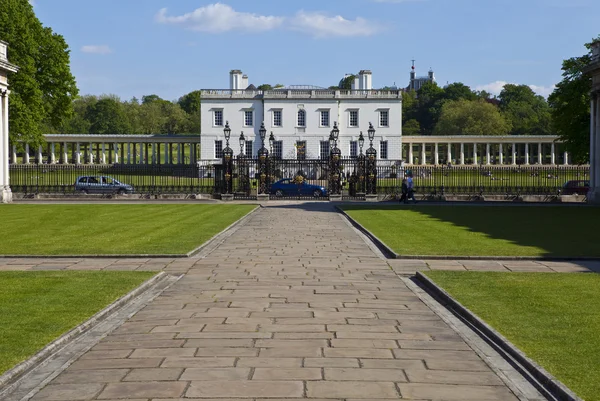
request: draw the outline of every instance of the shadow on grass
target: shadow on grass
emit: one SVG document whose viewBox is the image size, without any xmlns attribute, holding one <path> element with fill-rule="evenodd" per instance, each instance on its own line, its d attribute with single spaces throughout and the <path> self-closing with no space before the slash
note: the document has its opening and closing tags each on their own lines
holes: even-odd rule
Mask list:
<svg viewBox="0 0 600 401">
<path fill-rule="evenodd" d="M 452 228 L 464 228 L 471 232 L 484 234 L 486 238 L 504 240 L 507 246 L 533 247 L 537 249 L 532 256 L 538 256 L 552 258 L 571 258 L 600 257 L 600 208 L 591 207 L 514 205 L 499 206 L 477 205 L 454 206 L 450 205 L 439 206 L 421 205 L 360 205 L 346 204 L 342 207 L 346 212 L 359 211 L 373 211 L 379 214 L 383 211 L 389 211 L 381 224 L 376 224 L 376 236 L 383 232 L 382 240 L 393 242 L 395 238 L 389 232 L 396 230 L 401 234 L 402 214 L 408 219 L 421 221 L 424 228 L 427 223 L 429 232 L 419 233 L 418 225 L 414 227 L 412 232 L 414 236 L 423 235 L 424 239 L 433 238 L 440 233 L 434 232 L 435 222 L 449 223 L 455 227 L 450 227 L 446 224 L 439 225 L 439 230 L 447 230 L 448 234 L 453 234 Z M 464 238 L 449 236 L 445 242 L 457 247 L 464 245 Z M 402 253 L 397 244 L 389 243 L 398 253 Z M 408 211 L 407 215 L 395 211 Z M 364 217 L 359 222 L 364 223 Z"/>
</svg>

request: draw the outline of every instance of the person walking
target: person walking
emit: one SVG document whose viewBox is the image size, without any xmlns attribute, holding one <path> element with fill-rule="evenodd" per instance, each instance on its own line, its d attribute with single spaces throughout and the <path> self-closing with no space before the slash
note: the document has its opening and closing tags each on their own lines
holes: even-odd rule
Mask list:
<svg viewBox="0 0 600 401">
<path fill-rule="evenodd" d="M 412 176 L 412 174 L 409 174 L 407 180 L 407 184 L 408 190 L 407 199 L 405 200 L 405 204 L 406 203 L 408 199 L 412 199 L 416 205 L 417 201 L 414 195 L 414 184 Z"/>
<path fill-rule="evenodd" d="M 403 178 L 401 186 L 401 197 L 399 201 L 400 203 L 404 202 L 406 205 L 407 201 L 408 194 L 408 190 L 407 177 Z"/>
</svg>

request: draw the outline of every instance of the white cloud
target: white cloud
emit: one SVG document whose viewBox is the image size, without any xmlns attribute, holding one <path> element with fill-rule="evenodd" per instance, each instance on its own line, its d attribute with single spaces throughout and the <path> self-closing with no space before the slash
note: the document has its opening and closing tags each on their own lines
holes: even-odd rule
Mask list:
<svg viewBox="0 0 600 401">
<path fill-rule="evenodd" d="M 364 18 L 358 17 L 354 20 L 348 20 L 339 15 L 330 17 L 320 13 L 299 11 L 291 21 L 291 28 L 308 33 L 316 37 L 321 37 L 340 36 L 344 37 L 357 36 L 369 36 L 378 32 L 381 29 L 376 25 L 371 23 Z"/>
<path fill-rule="evenodd" d="M 237 12 L 231 7 L 225 4 L 219 3 L 215 3 L 197 9 L 189 13 L 184 14 L 180 16 L 168 16 L 166 8 L 161 9 L 156 16 L 156 20 L 161 23 L 180 25 L 185 27 L 190 30 L 213 33 L 221 33 L 234 30 L 251 31 L 265 31 L 273 29 L 279 26 L 283 23 L 283 18 L 274 16 L 263 16 L 250 13 Z"/>
<path fill-rule="evenodd" d="M 510 83 L 505 81 L 496 81 L 491 83 L 483 85 L 476 86 L 476 90 L 480 91 L 485 89 L 485 91 L 495 95 L 499 95 L 505 85 Z M 528 85 L 534 92 L 541 96 L 546 97 L 551 94 L 555 87 L 554 85 L 549 87 L 534 85 Z"/>
<path fill-rule="evenodd" d="M 315 37 L 333 37 L 369 36 L 381 30 L 381 26 L 359 17 L 353 20 L 347 19 L 339 15 L 335 16 L 328 16 L 322 13 L 299 11 L 292 17 L 280 16 L 265 16 L 252 13 L 238 12 L 228 5 L 221 3 L 214 3 L 194 10 L 194 11 L 177 16 L 168 16 L 166 8 L 160 9 L 155 18 L 158 23 L 177 25 L 190 30 L 216 34 L 232 31 L 261 32 L 279 29 L 289 29 L 307 33 Z"/>
<path fill-rule="evenodd" d="M 81 51 L 85 53 L 100 54 L 107 54 L 112 53 L 112 51 L 108 45 L 86 45 L 82 46 Z"/>
</svg>

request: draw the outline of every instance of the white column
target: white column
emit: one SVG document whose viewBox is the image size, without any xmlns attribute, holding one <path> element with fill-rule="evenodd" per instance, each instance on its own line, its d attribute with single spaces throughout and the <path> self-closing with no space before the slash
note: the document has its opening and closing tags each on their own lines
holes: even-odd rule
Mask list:
<svg viewBox="0 0 600 401">
<path fill-rule="evenodd" d="M 473 164 L 475 165 L 479 164 L 478 163 L 477 144 L 473 144 Z"/>
<path fill-rule="evenodd" d="M 118 143 L 114 143 L 113 146 L 114 157 L 114 161 L 117 165 L 119 162 L 119 147 Z"/>
<path fill-rule="evenodd" d="M 5 100 L 8 96 L 4 91 L 0 90 L 0 203 L 8 203 L 12 201 L 10 192 L 9 184 L 7 180 L 8 175 L 4 173 L 8 172 L 8 161 L 5 155 L 5 148 L 8 155 L 8 133 L 6 128 L 5 111 L 6 104 Z"/>
<path fill-rule="evenodd" d="M 10 188 L 9 167 L 8 163 L 9 151 L 9 122 L 8 103 L 9 91 L 5 90 L 0 96 L 0 166 L 0 202 L 4 203 L 8 203 L 12 202 L 12 192 Z"/>
<path fill-rule="evenodd" d="M 410 143 L 408 144 L 409 148 L 408 156 L 409 160 L 408 162 L 411 166 L 412 165 L 414 161 L 413 152 L 413 143 Z"/>
<path fill-rule="evenodd" d="M 426 163 L 426 156 L 425 149 L 426 145 L 425 143 L 421 143 L 421 156 L 420 165 L 425 165 Z"/>
<path fill-rule="evenodd" d="M 81 149 L 80 144 L 78 141 L 76 144 L 75 158 L 76 157 L 75 163 L 78 165 L 81 164 Z"/>
<path fill-rule="evenodd" d="M 538 164 L 542 165 L 543 163 L 543 158 L 542 143 L 538 143 Z"/>
<path fill-rule="evenodd" d="M 530 164 L 529 155 L 529 145 L 527 142 L 525 145 L 525 165 L 529 165 Z"/>
<path fill-rule="evenodd" d="M 460 146 L 460 164 L 463 165 L 465 164 L 464 144 L 465 143 L 461 143 Z"/>
<path fill-rule="evenodd" d="M 131 164 L 131 144 L 129 141 L 127 144 L 127 164 Z"/>
<path fill-rule="evenodd" d="M 104 142 L 102 142 L 101 147 L 101 164 L 106 164 L 106 146 Z"/>
<path fill-rule="evenodd" d="M 68 159 L 69 161 L 68 154 L 68 146 L 67 142 L 64 142 L 63 145 L 63 162 L 64 164 L 68 164 Z"/>
<path fill-rule="evenodd" d="M 438 151 L 439 151 L 438 147 L 438 143 L 435 143 L 434 146 L 434 163 L 435 165 L 439 165 L 439 155 Z"/>
<path fill-rule="evenodd" d="M 44 163 L 43 162 L 43 150 L 41 145 L 38 146 L 37 154 L 37 158 L 38 164 Z"/>
<path fill-rule="evenodd" d="M 499 164 L 502 165 L 503 165 L 504 162 L 503 157 L 503 145 L 501 142 L 499 145 Z"/>
<path fill-rule="evenodd" d="M 447 163 L 452 163 L 452 152 L 451 145 L 449 142 L 447 145 Z"/>
<path fill-rule="evenodd" d="M 88 162 L 89 164 L 93 164 L 94 162 L 93 148 L 93 144 L 91 141 L 88 146 Z"/>
<path fill-rule="evenodd" d="M 486 165 L 490 165 L 491 164 L 490 159 L 490 143 L 487 143 L 486 146 Z"/>
<path fill-rule="evenodd" d="M 12 159 L 12 164 L 17 164 L 17 156 L 16 145 L 12 145 L 12 156 L 11 161 Z"/>
<path fill-rule="evenodd" d="M 553 141 L 551 144 L 551 164 L 554 165 L 555 165 L 555 144 Z"/>
<path fill-rule="evenodd" d="M 512 146 L 512 164 L 515 165 L 516 165 L 516 158 L 517 154 L 516 149 L 516 143 L 513 143 Z"/>
<path fill-rule="evenodd" d="M 29 164 L 30 162 L 30 158 L 29 154 L 30 150 L 29 144 L 25 144 L 25 148 L 24 161 L 25 164 Z"/>
<path fill-rule="evenodd" d="M 50 156 L 50 163 L 52 164 L 56 164 L 55 151 L 55 143 L 53 142 L 51 143 Z"/>
</svg>

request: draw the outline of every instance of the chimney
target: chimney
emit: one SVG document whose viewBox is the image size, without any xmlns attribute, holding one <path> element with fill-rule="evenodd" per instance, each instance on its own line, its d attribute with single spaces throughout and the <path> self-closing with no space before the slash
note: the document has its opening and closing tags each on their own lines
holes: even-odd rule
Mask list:
<svg viewBox="0 0 600 401">
<path fill-rule="evenodd" d="M 242 85 L 241 89 L 247 89 L 249 85 L 248 82 L 248 75 L 244 74 L 242 77 Z"/>
<path fill-rule="evenodd" d="M 372 72 L 369 70 L 361 70 L 359 73 L 359 89 L 364 90 L 372 90 Z"/>
<path fill-rule="evenodd" d="M 240 70 L 231 70 L 230 73 L 230 89 L 233 90 L 245 89 L 246 88 L 241 88 L 242 84 L 242 71 Z"/>
</svg>

